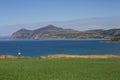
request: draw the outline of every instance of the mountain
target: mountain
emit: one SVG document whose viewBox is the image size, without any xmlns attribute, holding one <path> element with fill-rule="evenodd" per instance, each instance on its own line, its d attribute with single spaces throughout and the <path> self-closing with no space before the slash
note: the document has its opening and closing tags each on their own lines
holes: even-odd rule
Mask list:
<svg viewBox="0 0 120 80">
<path fill-rule="evenodd" d="M 45 27 L 33 30 L 21 29 L 12 34 L 11 39 L 61 39 L 72 38 L 72 35 L 75 35 L 78 33 L 80 33 L 80 32 L 75 30 L 69 29 L 65 29 L 57 27 L 53 25 L 47 25 L 49 26 L 45 26 Z M 75 36 L 73 37 L 76 38 Z"/>
<path fill-rule="evenodd" d="M 12 34 L 12 37 L 10 38 L 15 39 L 32 39 L 32 32 L 34 31 L 29 30 L 22 28 L 24 29 L 21 29 Z"/>
<path fill-rule="evenodd" d="M 106 30 L 103 34 L 105 35 L 118 37 L 120 36 L 120 29 L 109 29 L 111 30 Z"/>
<path fill-rule="evenodd" d="M 68 28 L 81 31 L 89 30 L 98 29 L 106 29 L 104 30 L 115 28 L 120 28 L 120 16 L 115 16 L 117 17 L 97 17 L 93 18 L 79 19 L 74 20 L 62 21 L 45 22 L 32 23 L 24 24 L 8 25 L 0 26 L 1 27 L 2 27 L 0 30 L 0 35 L 11 35 L 13 32 L 22 28 L 30 29 L 31 30 L 39 28 L 43 28 L 42 27 L 47 25 L 52 24 L 56 26 L 60 26 L 61 28 L 68 29 Z"/>
<path fill-rule="evenodd" d="M 115 37 L 120 37 L 120 29 L 111 29 L 107 30 L 99 29 L 94 30 L 80 31 L 72 29 L 66 29 L 54 26 L 55 25 L 49 25 L 45 26 L 45 27 L 33 30 L 21 29 L 13 33 L 11 37 L 10 38 L 10 39 L 21 40 L 21 39 L 24 40 L 29 40 L 29 39 L 33 40 L 36 39 L 34 40 L 47 39 L 104 39 L 102 38 L 109 39 Z"/>
</svg>

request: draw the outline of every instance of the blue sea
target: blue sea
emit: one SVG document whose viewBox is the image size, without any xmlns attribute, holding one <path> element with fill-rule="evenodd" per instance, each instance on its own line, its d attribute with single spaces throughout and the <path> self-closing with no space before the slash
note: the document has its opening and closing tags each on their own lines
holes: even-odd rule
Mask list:
<svg viewBox="0 0 120 80">
<path fill-rule="evenodd" d="M 21 56 L 29 56 L 33 57 L 45 55 L 54 54 L 68 54 L 79 55 L 77 54 L 84 55 L 95 55 L 100 54 L 98 55 L 107 54 L 120 55 L 120 43 L 118 42 L 109 42 L 105 40 L 15 40 L 17 41 L 13 40 L 14 41 L 10 40 L 6 40 L 4 41 L 0 41 L 0 55 L 12 55 L 17 56 L 19 51 L 20 53 L 21 51 Z"/>
</svg>

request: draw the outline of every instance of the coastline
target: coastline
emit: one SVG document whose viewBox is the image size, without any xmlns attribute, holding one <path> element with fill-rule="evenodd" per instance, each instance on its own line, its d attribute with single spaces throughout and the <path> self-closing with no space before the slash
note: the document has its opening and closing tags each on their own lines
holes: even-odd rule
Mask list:
<svg viewBox="0 0 120 80">
<path fill-rule="evenodd" d="M 51 59 L 64 58 L 84 58 L 89 59 L 87 58 L 96 59 L 101 59 L 114 58 L 120 58 L 120 55 L 71 55 L 59 54 L 55 54 L 57 55 L 53 55 L 41 56 L 41 59 Z"/>
<path fill-rule="evenodd" d="M 120 58 L 120 55 L 72 55 L 60 54 L 56 54 L 54 55 L 49 55 L 34 57 L 24 56 L 20 56 L 6 55 L 0 55 L 0 60 L 13 59 L 58 59 L 63 58 L 67 59 L 70 58 L 68 59 L 73 58 L 78 58 L 91 59 L 103 59 L 116 58 Z"/>
<path fill-rule="evenodd" d="M 17 40 L 13 39 L 8 39 L 6 40 L 0 40 L 1 41 L 45 41 L 50 40 L 50 41 L 54 40 L 52 41 L 57 40 L 110 40 L 108 39 L 38 39 L 40 40 L 34 39 L 15 39 Z"/>
</svg>

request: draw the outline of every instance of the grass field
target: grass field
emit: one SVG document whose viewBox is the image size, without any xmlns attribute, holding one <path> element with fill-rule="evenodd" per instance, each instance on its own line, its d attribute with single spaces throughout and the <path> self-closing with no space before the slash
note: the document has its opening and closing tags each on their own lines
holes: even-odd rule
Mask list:
<svg viewBox="0 0 120 80">
<path fill-rule="evenodd" d="M 74 59 L 25 59 L 7 60 L 0 60 L 0 80 L 120 80 L 120 59 L 76 59 L 72 58 Z"/>
</svg>

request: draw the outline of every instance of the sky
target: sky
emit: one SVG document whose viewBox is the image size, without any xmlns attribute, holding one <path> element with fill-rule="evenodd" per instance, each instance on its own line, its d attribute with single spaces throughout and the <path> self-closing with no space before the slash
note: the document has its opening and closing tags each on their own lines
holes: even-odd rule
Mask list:
<svg viewBox="0 0 120 80">
<path fill-rule="evenodd" d="M 29 24 L 43 22 L 67 21 L 72 20 L 84 19 L 106 17 L 110 17 L 119 16 L 120 18 L 120 0 L 0 0 L 0 36 L 9 35 L 10 35 L 17 30 L 23 28 L 29 28 L 25 26 L 20 27 L 19 24 Z M 19 26 L 13 26 L 14 25 L 18 24 L 17 25 Z M 33 28 L 35 29 L 36 28 L 32 26 L 32 28 Z"/>
<path fill-rule="evenodd" d="M 0 26 L 3 25 L 21 24 L 28 23 L 40 22 L 57 21 L 62 21 L 69 20 L 80 19 L 87 18 L 98 17 L 115 16 L 120 16 L 120 0 L 0 0 Z"/>
</svg>

